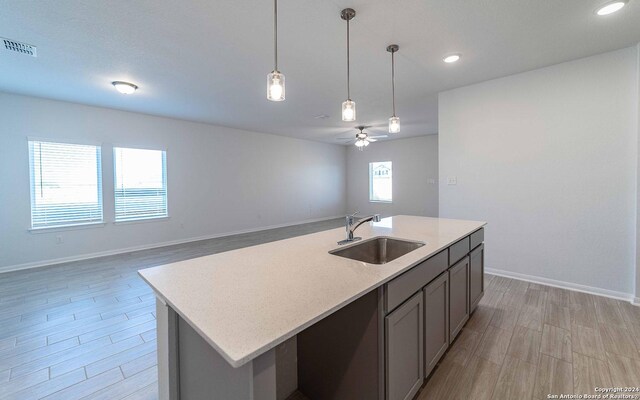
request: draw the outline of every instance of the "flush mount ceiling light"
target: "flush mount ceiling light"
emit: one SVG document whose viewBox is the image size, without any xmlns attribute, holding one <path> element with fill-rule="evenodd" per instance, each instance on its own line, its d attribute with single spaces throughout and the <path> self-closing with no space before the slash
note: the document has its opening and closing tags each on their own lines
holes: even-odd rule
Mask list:
<svg viewBox="0 0 640 400">
<path fill-rule="evenodd" d="M 460 60 L 461 56 L 462 55 L 455 53 L 457 54 L 451 54 L 444 57 L 443 56 L 443 61 L 446 63 L 454 63 Z"/>
<path fill-rule="evenodd" d="M 609 15 L 618 11 L 624 7 L 627 4 L 628 0 L 617 0 L 610 2 L 606 3 L 601 6 L 595 11 L 597 15 L 602 16 Z"/>
<path fill-rule="evenodd" d="M 122 93 L 123 94 L 131 94 L 135 92 L 138 88 L 138 86 L 132 83 L 121 81 L 113 81 L 112 84 L 118 92 Z"/>
<path fill-rule="evenodd" d="M 354 9 L 346 8 L 341 11 L 341 18 L 347 22 L 347 99 L 342 104 L 342 121 L 346 121 L 348 122 L 356 120 L 356 106 L 355 102 L 351 100 L 350 95 L 350 39 L 349 22 L 355 17 L 356 13 Z"/>
<path fill-rule="evenodd" d="M 387 46 L 386 50 L 391 53 L 391 57 L 392 85 L 392 108 L 393 112 L 392 117 L 389 118 L 389 122 L 388 129 L 389 133 L 400 133 L 400 118 L 396 116 L 395 101 L 395 65 L 394 54 L 399 50 L 399 46 L 395 44 Z"/>
<path fill-rule="evenodd" d="M 267 77 L 267 99 L 271 101 L 285 101 L 285 76 L 278 69 L 277 24 L 277 0 L 274 0 L 274 69 Z"/>
</svg>

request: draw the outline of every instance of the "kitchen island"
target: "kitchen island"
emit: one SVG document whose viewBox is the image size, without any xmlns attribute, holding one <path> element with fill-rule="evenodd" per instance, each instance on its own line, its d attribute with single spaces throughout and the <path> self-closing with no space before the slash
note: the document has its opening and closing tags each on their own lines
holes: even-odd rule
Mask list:
<svg viewBox="0 0 640 400">
<path fill-rule="evenodd" d="M 216 399 L 233 400 L 281 400 L 297 387 L 310 398 L 410 399 L 466 321 L 483 292 L 484 222 L 410 216 L 395 216 L 361 226 L 356 233 L 364 239 L 381 236 L 423 242 L 423 246 L 385 264 L 372 264 L 330 254 L 344 236 L 344 229 L 335 229 L 142 270 L 140 274 L 157 295 L 158 343 L 160 398 L 164 400 Z"/>
</svg>

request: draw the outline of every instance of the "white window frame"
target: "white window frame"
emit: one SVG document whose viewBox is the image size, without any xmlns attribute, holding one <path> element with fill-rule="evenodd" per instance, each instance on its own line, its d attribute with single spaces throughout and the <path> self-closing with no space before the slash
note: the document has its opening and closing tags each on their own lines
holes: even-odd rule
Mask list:
<svg viewBox="0 0 640 400">
<path fill-rule="evenodd" d="M 114 191 L 113 195 L 114 205 L 114 225 L 142 223 L 166 220 L 170 218 L 169 212 L 169 208 L 167 172 L 168 168 L 167 159 L 167 149 L 154 148 L 126 145 L 115 145 L 112 147 L 113 163 L 113 177 Z M 146 150 L 162 152 L 162 175 L 164 192 L 165 198 L 164 197 L 165 211 L 164 215 L 158 215 L 135 218 L 118 218 L 116 206 L 116 193 L 118 189 L 117 184 L 117 175 L 116 150 L 117 149 Z"/>
<path fill-rule="evenodd" d="M 30 200 L 30 224 L 28 231 L 32 233 L 37 233 L 66 230 L 80 229 L 105 226 L 104 215 L 104 200 L 102 174 L 102 145 L 101 143 L 59 139 L 54 139 L 38 137 L 27 137 L 28 166 L 30 181 L 29 180 Z M 35 190 L 36 188 L 35 175 L 33 168 L 34 164 L 32 146 L 34 142 L 86 146 L 95 146 L 97 151 L 96 158 L 96 182 L 100 215 L 99 219 L 77 222 L 37 226 L 34 226 L 34 222 L 33 213 L 36 206 L 35 201 Z"/>
<path fill-rule="evenodd" d="M 369 184 L 369 203 L 384 203 L 389 204 L 393 203 L 393 161 L 373 161 L 368 164 Z M 380 163 L 391 163 L 391 200 L 382 200 L 373 198 L 373 164 L 377 164 Z"/>
</svg>

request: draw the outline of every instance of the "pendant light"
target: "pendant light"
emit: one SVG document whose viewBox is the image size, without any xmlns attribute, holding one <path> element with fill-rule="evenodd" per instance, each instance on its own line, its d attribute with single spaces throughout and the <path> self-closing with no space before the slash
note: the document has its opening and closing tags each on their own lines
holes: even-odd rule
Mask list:
<svg viewBox="0 0 640 400">
<path fill-rule="evenodd" d="M 393 115 L 389 118 L 389 122 L 388 129 L 389 133 L 400 133 L 400 118 L 396 116 L 395 103 L 395 63 L 394 54 L 399 50 L 399 46 L 395 44 L 387 46 L 386 50 L 391 53 L 392 89 L 392 101 Z"/>
<path fill-rule="evenodd" d="M 274 69 L 267 77 L 267 99 L 271 101 L 285 101 L 285 76 L 278 69 L 278 58 L 277 35 L 277 0 L 274 0 L 274 57 L 275 65 Z"/>
<path fill-rule="evenodd" d="M 356 13 L 354 9 L 346 8 L 341 11 L 341 18 L 347 22 L 347 99 L 342 104 L 342 121 L 352 122 L 356 120 L 356 106 L 355 102 L 351 100 L 350 95 L 350 39 L 349 22 L 355 17 Z"/>
</svg>

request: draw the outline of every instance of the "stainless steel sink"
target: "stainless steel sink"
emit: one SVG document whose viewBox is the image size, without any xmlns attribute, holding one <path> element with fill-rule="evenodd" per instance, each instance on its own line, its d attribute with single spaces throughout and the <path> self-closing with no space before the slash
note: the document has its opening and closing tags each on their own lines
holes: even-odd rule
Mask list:
<svg viewBox="0 0 640 400">
<path fill-rule="evenodd" d="M 329 253 L 334 255 L 373 264 L 384 264 L 394 260 L 426 244 L 422 242 L 405 240 L 388 237 L 375 237 L 344 248 L 341 248 L 330 251 Z"/>
</svg>

